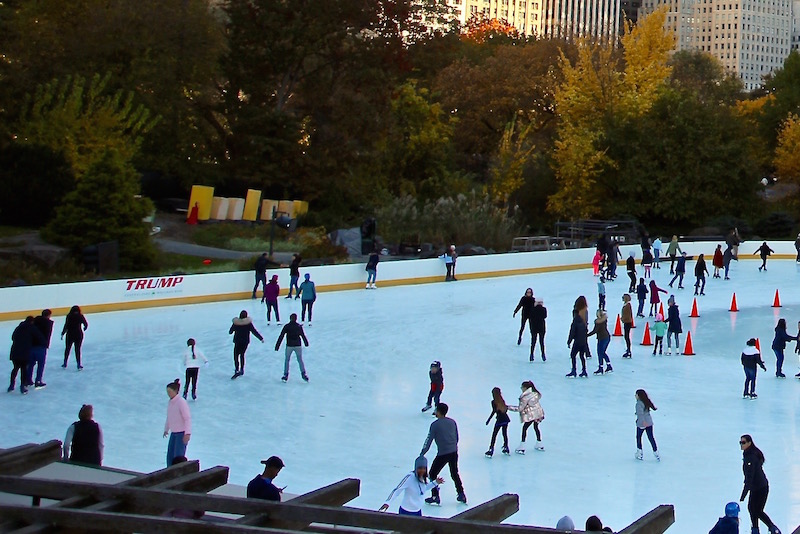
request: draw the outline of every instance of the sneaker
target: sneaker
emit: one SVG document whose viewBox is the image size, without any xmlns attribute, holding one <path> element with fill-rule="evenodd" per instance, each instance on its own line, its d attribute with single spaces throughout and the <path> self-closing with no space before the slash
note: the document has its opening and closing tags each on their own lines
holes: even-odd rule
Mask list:
<svg viewBox="0 0 800 534">
<path fill-rule="evenodd" d="M 431 409 L 432 407 L 432 405 L 428 404 L 426 404 L 421 410 L 423 413 Z"/>
<path fill-rule="evenodd" d="M 284 375 L 281 379 L 285 384 L 288 380 L 288 375 Z"/>
<path fill-rule="evenodd" d="M 425 502 L 430 505 L 440 505 L 440 498 L 437 494 L 436 496 L 432 496 L 425 499 Z"/>
<path fill-rule="evenodd" d="M 461 503 L 466 504 L 467 503 L 467 499 L 464 493 L 462 492 L 457 494 L 457 501 Z"/>
<path fill-rule="evenodd" d="M 308 376 L 306 374 L 302 374 L 301 377 L 304 381 L 308 382 L 309 380 Z"/>
</svg>

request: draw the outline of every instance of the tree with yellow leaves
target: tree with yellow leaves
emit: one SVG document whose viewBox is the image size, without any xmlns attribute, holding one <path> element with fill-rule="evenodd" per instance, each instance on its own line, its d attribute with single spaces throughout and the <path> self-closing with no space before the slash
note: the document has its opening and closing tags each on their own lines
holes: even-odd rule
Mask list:
<svg viewBox="0 0 800 534">
<path fill-rule="evenodd" d="M 795 182 L 800 182 L 800 117 L 794 114 L 790 114 L 783 124 L 778 135 L 778 143 L 773 161 L 778 175 L 781 178 Z"/>
</svg>

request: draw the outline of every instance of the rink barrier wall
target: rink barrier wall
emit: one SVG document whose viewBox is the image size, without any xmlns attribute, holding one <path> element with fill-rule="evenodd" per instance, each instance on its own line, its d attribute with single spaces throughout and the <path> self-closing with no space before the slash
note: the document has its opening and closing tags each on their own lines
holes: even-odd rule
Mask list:
<svg viewBox="0 0 800 534">
<path fill-rule="evenodd" d="M 251 296 L 254 279 L 253 271 L 187 275 L 178 275 L 4 288 L 0 288 L 0 320 L 14 320 L 38 314 L 45 308 L 51 309 L 54 315 L 65 315 L 71 306 L 77 304 L 86 313 L 113 311 L 247 299 Z M 475 279 L 591 268 L 594 248 L 528 252 L 458 257 L 455 275 L 460 279 Z M 378 265 L 377 283 L 379 287 L 440 282 L 444 280 L 445 267 L 442 259 L 427 259 L 383 262 Z M 366 281 L 365 263 L 301 268 L 301 282 L 305 273 L 309 273 L 319 292 L 363 289 Z M 693 257 L 704 252 L 710 269 L 716 242 L 685 242 L 680 247 Z M 775 251 L 771 259 L 796 259 L 795 242 L 774 242 L 769 244 Z M 282 296 L 286 295 L 289 283 L 288 268 L 267 270 L 267 279 L 278 273 Z M 739 259 L 760 259 L 753 252 L 762 243 L 748 242 L 740 246 Z M 637 244 L 621 246 L 621 269 L 624 275 L 624 262 L 631 250 L 636 252 L 637 264 L 641 257 L 641 247 Z"/>
</svg>

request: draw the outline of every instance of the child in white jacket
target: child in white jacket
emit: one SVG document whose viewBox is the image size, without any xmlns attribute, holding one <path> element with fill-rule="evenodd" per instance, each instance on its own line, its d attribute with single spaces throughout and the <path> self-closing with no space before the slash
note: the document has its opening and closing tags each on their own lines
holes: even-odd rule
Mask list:
<svg viewBox="0 0 800 534">
<path fill-rule="evenodd" d="M 192 384 L 192 397 L 195 401 L 197 397 L 196 394 L 197 380 L 201 361 L 204 365 L 208 365 L 208 360 L 196 345 L 195 339 L 191 338 L 187 340 L 187 348 L 184 354 L 183 359 L 186 370 L 185 384 L 184 388 L 183 397 L 186 400 L 190 381 Z"/>
<path fill-rule="evenodd" d="M 522 393 L 519 398 L 519 406 L 508 406 L 509 411 L 519 411 L 521 423 L 523 423 L 521 440 L 520 444 L 515 451 L 520 454 L 525 454 L 526 446 L 526 438 L 528 428 L 533 425 L 537 440 L 535 450 L 544 451 L 544 447 L 541 438 L 541 434 L 539 428 L 539 423 L 543 421 L 545 417 L 544 411 L 540 404 L 541 393 L 536 388 L 532 381 L 526 381 L 521 384 Z"/>
<path fill-rule="evenodd" d="M 422 516 L 421 508 L 424 501 L 424 496 L 430 490 L 444 482 L 442 478 L 440 477 L 433 481 L 428 481 L 427 468 L 427 459 L 423 456 L 419 456 L 415 462 L 415 466 L 414 471 L 408 473 L 400 483 L 391 493 L 379 510 L 381 512 L 386 511 L 389 507 L 391 502 L 403 492 L 403 499 L 398 512 L 401 515 L 413 515 Z"/>
</svg>

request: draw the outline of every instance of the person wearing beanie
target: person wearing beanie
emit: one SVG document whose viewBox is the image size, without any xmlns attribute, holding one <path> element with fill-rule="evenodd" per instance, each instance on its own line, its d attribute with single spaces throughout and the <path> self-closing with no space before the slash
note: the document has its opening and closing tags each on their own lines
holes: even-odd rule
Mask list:
<svg viewBox="0 0 800 534">
<path fill-rule="evenodd" d="M 302 306 L 301 311 L 301 324 L 305 323 L 306 312 L 308 312 L 308 323 L 310 327 L 312 324 L 312 311 L 313 305 L 316 300 L 316 290 L 314 282 L 310 278 L 310 274 L 306 273 L 304 276 L 304 282 L 301 283 L 298 290 L 296 298 L 300 298 Z"/>
<path fill-rule="evenodd" d="M 430 382 L 430 388 L 426 404 L 421 410 L 423 412 L 430 410 L 434 406 L 439 404 L 441 395 L 444 389 L 443 372 L 441 363 L 438 360 L 431 363 L 429 372 Z"/>
<path fill-rule="evenodd" d="M 261 462 L 265 466 L 262 474 L 258 475 L 248 483 L 246 497 L 277 502 L 281 502 L 281 494 L 284 488 L 279 488 L 272 483 L 284 466 L 283 461 L 277 456 L 271 456 L 270 458 Z"/>
<path fill-rule="evenodd" d="M 754 337 L 747 341 L 746 346 L 742 352 L 741 357 L 741 361 L 746 378 L 744 384 L 743 399 L 756 399 L 757 397 L 755 390 L 757 371 L 757 367 L 761 367 L 766 372 L 766 367 L 756 346 L 756 341 Z"/>
<path fill-rule="evenodd" d="M 445 481 L 440 477 L 429 482 L 428 478 L 427 459 L 423 456 L 419 456 L 415 462 L 413 471 L 407 474 L 389 495 L 379 511 L 384 512 L 388 509 L 392 501 L 402 493 L 403 498 L 398 511 L 399 515 L 409 515 L 422 516 L 422 510 L 423 498 L 427 491 L 437 487 Z"/>
<path fill-rule="evenodd" d="M 271 325 L 271 312 L 274 310 L 277 325 L 281 325 L 278 307 L 278 298 L 280 290 L 278 282 L 278 276 L 274 274 L 266 285 L 264 291 L 264 296 L 263 300 L 266 304 L 267 318 L 267 325 Z"/>
<path fill-rule="evenodd" d="M 229 330 L 229 335 L 233 333 L 235 373 L 231 378 L 232 380 L 244 375 L 245 361 L 245 354 L 250 342 L 250 335 L 253 334 L 263 343 L 264 339 L 252 324 L 252 320 L 248 315 L 246 311 L 242 310 L 239 315 L 239 317 L 232 320 L 232 324 Z"/>
<path fill-rule="evenodd" d="M 709 532 L 709 534 L 739 534 L 739 520 L 738 516 L 740 508 L 737 502 L 729 502 L 725 508 L 725 516 L 720 518 L 713 528 Z"/>
<path fill-rule="evenodd" d="M 534 349 L 538 338 L 541 353 L 542 361 L 546 361 L 546 356 L 545 352 L 544 339 L 546 331 L 546 326 L 547 310 L 541 298 L 534 299 L 534 305 L 530 313 L 529 323 L 531 331 L 531 344 L 530 361 L 534 362 Z"/>
<path fill-rule="evenodd" d="M 568 516 L 564 516 L 558 521 L 555 528 L 558 530 L 567 531 L 571 531 L 575 529 L 574 521 Z"/>
</svg>

